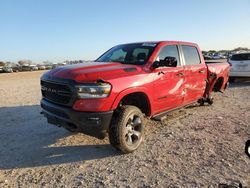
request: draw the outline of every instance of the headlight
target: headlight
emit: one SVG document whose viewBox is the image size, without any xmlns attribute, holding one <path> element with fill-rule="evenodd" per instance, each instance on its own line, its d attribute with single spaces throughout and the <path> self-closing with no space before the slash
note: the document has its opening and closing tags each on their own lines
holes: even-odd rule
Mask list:
<svg viewBox="0 0 250 188">
<path fill-rule="evenodd" d="M 102 84 L 85 85 L 80 85 L 76 86 L 77 92 L 79 98 L 104 98 L 108 96 L 111 90 L 111 85 L 107 83 L 100 83 Z"/>
</svg>

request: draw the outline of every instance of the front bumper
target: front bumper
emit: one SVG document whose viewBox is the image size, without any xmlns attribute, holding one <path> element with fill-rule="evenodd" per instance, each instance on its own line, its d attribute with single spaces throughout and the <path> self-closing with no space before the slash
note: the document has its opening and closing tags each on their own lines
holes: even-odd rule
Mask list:
<svg viewBox="0 0 250 188">
<path fill-rule="evenodd" d="M 45 100 L 46 99 L 42 99 L 41 102 L 42 112 L 47 119 L 48 123 L 52 124 L 69 129 L 75 132 L 79 132 L 101 139 L 105 138 L 106 135 L 112 118 L 113 112 L 114 111 L 100 112 L 79 112 L 72 109 L 68 107 L 63 107 L 59 105 L 54 104 Z"/>
</svg>

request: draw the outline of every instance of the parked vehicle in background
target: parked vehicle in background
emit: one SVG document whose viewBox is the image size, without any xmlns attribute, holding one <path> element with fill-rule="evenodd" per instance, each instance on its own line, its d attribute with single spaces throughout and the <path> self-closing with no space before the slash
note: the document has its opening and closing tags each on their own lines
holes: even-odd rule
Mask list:
<svg viewBox="0 0 250 188">
<path fill-rule="evenodd" d="M 213 58 L 211 56 L 207 55 L 203 55 L 204 59 L 207 60 L 212 60 Z"/>
<path fill-rule="evenodd" d="M 68 64 L 66 63 L 62 62 L 64 63 L 60 63 L 56 64 L 58 65 L 58 67 L 66 66 Z"/>
<path fill-rule="evenodd" d="M 58 64 L 57 63 L 53 63 L 52 68 L 53 69 L 57 68 L 58 66 Z"/>
<path fill-rule="evenodd" d="M 81 132 L 102 139 L 108 134 L 110 142 L 113 146 L 124 153 L 128 153 L 132 152 L 138 148 L 143 140 L 144 136 L 144 116 L 157 120 L 163 120 L 169 111 L 186 106 L 198 101 L 202 106 L 204 103 L 213 104 L 213 99 L 211 96 L 212 91 L 218 91 L 223 92 L 226 88 L 228 83 L 229 65 L 227 62 L 213 63 L 206 64 L 198 45 L 192 43 L 172 41 L 162 41 L 158 42 L 151 42 L 124 44 L 116 46 L 109 50 L 95 61 L 82 64 L 70 65 L 49 71 L 41 77 L 41 84 L 42 98 L 41 102 L 42 112 L 47 119 L 49 123 L 61 126 L 72 132 Z"/>
<path fill-rule="evenodd" d="M 45 65 L 45 69 L 48 70 L 52 69 L 52 65 L 48 64 L 50 65 Z"/>
<path fill-rule="evenodd" d="M 227 57 L 222 55 L 219 53 L 214 53 L 212 57 L 214 59 L 226 59 Z"/>
<path fill-rule="evenodd" d="M 39 71 L 40 70 L 45 70 L 46 69 L 45 65 L 37 65 Z"/>
<path fill-rule="evenodd" d="M 8 73 L 12 73 L 13 71 L 12 67 L 10 66 L 4 66 L 3 68 L 3 72 Z"/>
<path fill-rule="evenodd" d="M 39 68 L 35 65 L 30 65 L 30 69 L 32 69 L 29 71 L 37 71 L 38 69 Z"/>
<path fill-rule="evenodd" d="M 248 77 L 250 77 L 250 52 L 248 53 L 240 53 L 232 55 L 230 59 L 229 60 L 230 65 L 231 63 L 230 76 L 230 81 L 233 82 L 234 82 L 235 78 Z"/>
<path fill-rule="evenodd" d="M 20 70 L 20 66 L 17 64 L 13 64 L 11 67 L 14 73 L 15 72 L 19 72 Z"/>
<path fill-rule="evenodd" d="M 32 69 L 30 65 L 29 64 L 25 64 L 20 66 L 20 71 L 32 71 Z"/>
<path fill-rule="evenodd" d="M 59 68 L 57 67 L 62 67 L 67 65 L 67 63 L 55 63 L 52 65 L 52 69 Z"/>
<path fill-rule="evenodd" d="M 0 66 L 0 73 L 4 72 L 3 69 L 4 66 Z"/>
</svg>

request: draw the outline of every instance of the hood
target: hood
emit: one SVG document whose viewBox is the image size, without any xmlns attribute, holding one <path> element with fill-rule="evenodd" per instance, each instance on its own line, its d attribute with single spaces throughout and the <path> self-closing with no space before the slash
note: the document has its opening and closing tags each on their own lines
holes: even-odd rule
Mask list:
<svg viewBox="0 0 250 188">
<path fill-rule="evenodd" d="M 135 65 L 129 65 L 113 62 L 85 62 L 87 63 L 83 63 L 74 65 L 70 65 L 54 69 L 46 73 L 46 77 L 47 76 L 54 78 L 58 78 L 69 79 L 74 80 L 78 82 L 92 82 L 98 80 L 108 80 L 129 75 L 138 74 L 138 71 L 141 71 L 142 67 Z"/>
</svg>

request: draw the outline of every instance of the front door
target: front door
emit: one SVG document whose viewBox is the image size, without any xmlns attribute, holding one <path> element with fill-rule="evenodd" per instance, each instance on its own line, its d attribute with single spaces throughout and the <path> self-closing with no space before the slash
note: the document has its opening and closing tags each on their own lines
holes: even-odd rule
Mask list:
<svg viewBox="0 0 250 188">
<path fill-rule="evenodd" d="M 163 66 L 156 69 L 155 70 L 154 95 L 155 109 L 156 113 L 171 109 L 178 107 L 183 104 L 184 97 L 183 88 L 185 79 L 184 73 L 184 69 L 180 62 L 179 52 L 178 49 L 177 45 L 169 45 L 162 47 L 156 59 L 158 61 L 164 61 L 164 59 L 173 57 L 176 58 L 177 62 L 177 66 L 175 67 L 165 67 Z"/>
</svg>

